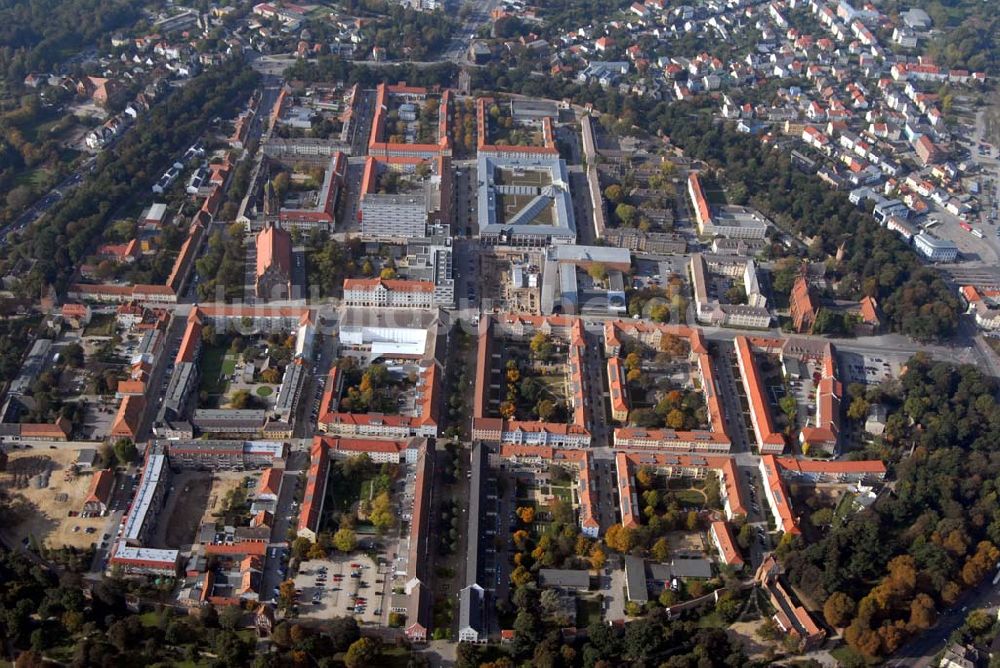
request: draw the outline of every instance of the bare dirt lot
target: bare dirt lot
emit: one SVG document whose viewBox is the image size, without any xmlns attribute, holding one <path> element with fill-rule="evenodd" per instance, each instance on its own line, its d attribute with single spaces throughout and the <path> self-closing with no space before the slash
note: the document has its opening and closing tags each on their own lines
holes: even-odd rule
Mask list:
<svg viewBox="0 0 1000 668">
<path fill-rule="evenodd" d="M 213 514 L 221 510 L 224 497 L 228 491 L 239 486 L 247 474 L 243 472 L 216 472 L 184 471 L 173 476 L 169 493 L 161 516 L 169 519 L 158 526 L 154 541 L 156 545 L 166 548 L 177 549 L 191 545 L 195 540 L 198 528 L 202 523 L 217 521 Z"/>
<path fill-rule="evenodd" d="M 42 450 L 14 451 L 9 453 L 7 472 L 0 474 L 0 486 L 15 499 L 13 505 L 20 522 L 0 528 L 7 536 L 19 542 L 32 535 L 39 543 L 54 547 L 71 546 L 83 549 L 100 540 L 109 519 L 100 517 L 92 518 L 70 517 L 69 511 L 80 512 L 91 481 L 92 473 L 86 472 L 74 476 L 71 471 L 77 455 L 74 449 Z M 47 486 L 36 486 L 36 481 L 44 478 L 48 470 Z"/>
<path fill-rule="evenodd" d="M 704 536 L 701 532 L 690 532 L 672 531 L 667 536 L 671 555 L 678 556 L 704 556 L 705 545 Z"/>
<path fill-rule="evenodd" d="M 746 622 L 737 622 L 731 625 L 727 631 L 729 635 L 743 646 L 747 654 L 753 659 L 764 659 L 769 648 L 777 648 L 779 644 L 763 640 L 756 635 L 756 631 L 762 626 L 764 620 L 755 620 Z"/>
</svg>

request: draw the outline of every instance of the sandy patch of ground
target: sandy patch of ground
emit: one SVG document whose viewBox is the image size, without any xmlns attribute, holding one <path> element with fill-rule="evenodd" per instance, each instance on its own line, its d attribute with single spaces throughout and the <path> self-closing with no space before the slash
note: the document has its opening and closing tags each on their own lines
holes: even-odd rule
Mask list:
<svg viewBox="0 0 1000 668">
<path fill-rule="evenodd" d="M 752 659 L 763 658 L 768 649 L 776 645 L 762 640 L 755 633 L 763 623 L 764 619 L 759 619 L 748 622 L 735 622 L 726 630 L 731 638 L 737 640 L 743 647 L 748 656 Z"/>
<path fill-rule="evenodd" d="M 160 516 L 166 519 L 158 526 L 154 539 L 155 545 L 171 549 L 185 549 L 195 541 L 199 526 L 204 523 L 217 521 L 213 514 L 221 510 L 224 497 L 228 491 L 239 486 L 247 474 L 243 472 L 220 472 L 184 471 L 173 476 L 171 480 L 171 488 Z"/>
<path fill-rule="evenodd" d="M 75 449 L 41 450 L 37 448 L 29 451 L 11 451 L 6 472 L 0 474 L 0 486 L 15 499 L 14 504 L 20 522 L 3 528 L 4 533 L 19 542 L 32 535 L 40 543 L 56 548 L 66 546 L 85 548 L 100 540 L 109 522 L 109 518 L 92 518 L 70 517 L 69 512 L 80 512 L 93 476 L 90 471 L 75 475 L 71 471 L 77 456 Z M 49 470 L 47 485 L 38 488 L 35 483 L 39 473 Z M 87 533 L 88 528 L 94 529 L 92 533 Z"/>
<path fill-rule="evenodd" d="M 672 531 L 667 536 L 671 555 L 682 556 L 704 556 L 705 545 L 702 532 L 690 532 Z"/>
</svg>

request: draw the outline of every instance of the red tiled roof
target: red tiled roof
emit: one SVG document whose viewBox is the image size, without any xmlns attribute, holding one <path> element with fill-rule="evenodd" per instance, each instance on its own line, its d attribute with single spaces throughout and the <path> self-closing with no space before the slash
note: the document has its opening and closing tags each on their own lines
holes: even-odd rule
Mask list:
<svg viewBox="0 0 1000 668">
<path fill-rule="evenodd" d="M 694 201 L 696 211 L 696 215 L 700 223 L 704 225 L 708 225 L 712 222 L 710 207 L 701 185 L 698 173 L 694 172 L 689 175 L 689 190 Z"/>
<path fill-rule="evenodd" d="M 283 276 L 291 276 L 291 235 L 286 231 L 270 224 L 259 232 L 256 239 L 257 252 L 256 259 L 256 276 L 260 279 L 272 266 L 277 268 Z"/>
<path fill-rule="evenodd" d="M 266 552 L 268 544 L 266 541 L 246 541 L 246 542 L 226 544 L 205 544 L 205 554 L 208 556 L 216 555 L 221 556 L 233 556 L 254 555 L 262 558 Z"/>
<path fill-rule="evenodd" d="M 187 325 L 175 358 L 175 363 L 178 364 L 195 361 L 195 355 L 196 351 L 200 345 L 203 326 L 199 316 L 198 309 L 193 309 L 188 317 Z"/>
<path fill-rule="evenodd" d="M 139 428 L 139 423 L 146 405 L 145 397 L 139 395 L 128 395 L 122 399 L 112 427 L 111 433 L 112 437 L 135 439 Z"/>
<path fill-rule="evenodd" d="M 282 469 L 268 468 L 263 473 L 259 482 L 257 493 L 260 495 L 278 495 L 281 484 L 283 473 Z"/>
<path fill-rule="evenodd" d="M 326 490 L 329 462 L 329 447 L 323 438 L 317 437 L 313 441 L 310 457 L 310 467 L 308 471 L 306 487 L 300 512 L 298 527 L 299 532 L 308 531 L 315 533 L 318 529 L 319 520 Z"/>
<path fill-rule="evenodd" d="M 737 355 L 741 363 L 741 371 L 743 372 L 744 386 L 747 393 L 751 411 L 754 417 L 754 427 L 761 446 L 784 446 L 785 442 L 784 437 L 779 433 L 775 432 L 768 404 L 764 392 L 758 368 L 748 340 L 745 336 L 737 336 L 735 340 Z"/>
<path fill-rule="evenodd" d="M 785 533 L 796 534 L 800 533 L 796 519 L 793 514 L 787 490 L 779 471 L 776 457 L 770 454 L 761 456 L 760 465 L 764 473 L 764 482 L 770 489 L 770 497 L 774 499 L 772 510 L 776 509 L 779 516 L 776 520 L 780 519 L 781 528 Z"/>
<path fill-rule="evenodd" d="M 716 538 L 721 549 L 720 557 L 726 565 L 742 566 L 745 562 L 736 546 L 733 538 L 731 526 L 728 522 L 720 521 L 716 521 L 711 523 L 711 528 Z"/>
<path fill-rule="evenodd" d="M 821 473 L 830 475 L 847 474 L 866 474 L 880 477 L 885 475 L 887 470 L 885 464 L 879 460 L 852 461 L 842 460 L 831 461 L 825 460 L 802 459 L 794 457 L 780 457 L 775 459 L 780 468 L 797 473 Z"/>
<path fill-rule="evenodd" d="M 105 469 L 97 472 L 93 475 L 84 503 L 95 502 L 106 504 L 110 501 L 114 483 L 114 472 L 110 469 Z"/>
<path fill-rule="evenodd" d="M 373 290 L 380 285 L 390 291 L 407 292 L 415 292 L 434 293 L 434 282 L 426 281 L 372 278 L 367 279 L 349 278 L 345 278 L 343 284 L 343 288 L 345 292 L 349 290 Z"/>
</svg>

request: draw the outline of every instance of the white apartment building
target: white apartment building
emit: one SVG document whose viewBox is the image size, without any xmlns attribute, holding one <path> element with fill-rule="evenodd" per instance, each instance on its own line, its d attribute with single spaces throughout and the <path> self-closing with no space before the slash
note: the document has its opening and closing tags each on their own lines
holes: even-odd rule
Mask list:
<svg viewBox="0 0 1000 668">
<path fill-rule="evenodd" d="M 923 232 L 921 232 L 913 238 L 915 249 L 928 259 L 934 262 L 952 262 L 956 260 L 958 255 L 958 249 L 955 243 L 949 240 L 935 237 Z"/>
<path fill-rule="evenodd" d="M 435 301 L 435 285 L 431 282 L 425 281 L 398 280 L 376 278 L 372 279 L 344 279 L 344 305 L 351 307 L 414 308 L 433 308 Z"/>
</svg>

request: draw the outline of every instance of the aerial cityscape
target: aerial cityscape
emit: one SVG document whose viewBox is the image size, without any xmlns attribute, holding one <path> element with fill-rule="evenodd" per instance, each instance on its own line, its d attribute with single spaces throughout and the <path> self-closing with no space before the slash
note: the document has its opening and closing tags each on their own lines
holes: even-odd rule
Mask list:
<svg viewBox="0 0 1000 668">
<path fill-rule="evenodd" d="M 148 0 L 10 0 L 0 3 L 0 667 L 89 666 L 581 668 L 903 667 L 1000 668 L 1000 7 L 990 0 L 557 0 L 342 0 L 251 2 Z"/>
</svg>

